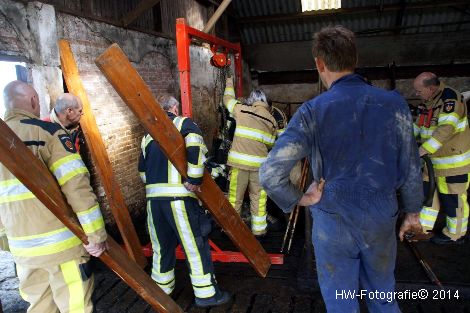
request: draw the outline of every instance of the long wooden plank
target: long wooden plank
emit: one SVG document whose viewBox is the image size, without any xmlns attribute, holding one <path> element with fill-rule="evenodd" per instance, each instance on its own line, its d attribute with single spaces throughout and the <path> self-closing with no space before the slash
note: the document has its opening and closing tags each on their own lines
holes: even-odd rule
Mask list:
<svg viewBox="0 0 470 313">
<path fill-rule="evenodd" d="M 2 119 L 0 122 L 0 162 L 18 179 L 67 227 L 84 243 L 87 244 L 87 237 L 78 222 L 76 217 L 61 191 L 55 179 L 44 164 L 35 156 L 8 126 Z M 130 259 L 121 247 L 108 235 L 108 241 L 109 249 L 103 253 L 100 259 L 157 311 L 164 313 L 183 312 L 183 310 L 162 290 L 155 283 L 134 261 Z"/>
<path fill-rule="evenodd" d="M 151 91 L 137 72 L 133 67 L 124 53 L 117 44 L 113 44 L 101 55 L 95 61 L 98 67 L 125 102 L 138 118 L 143 126 L 159 144 L 165 154 L 171 161 L 182 176 L 186 177 L 187 169 L 185 142 L 181 135 L 154 98 Z M 196 194 L 218 223 L 235 244 L 246 257 L 255 270 L 260 276 L 265 277 L 270 266 L 270 259 L 260 244 L 255 238 L 228 201 L 206 169 L 200 191 Z"/>
<path fill-rule="evenodd" d="M 125 16 L 122 20 L 123 26 L 126 27 L 134 21 L 146 11 L 150 10 L 151 8 L 160 2 L 160 0 L 141 0 L 137 5 L 135 9 L 134 9 Z"/>
<path fill-rule="evenodd" d="M 141 246 L 121 190 L 113 171 L 104 143 L 98 129 L 87 95 L 80 78 L 78 68 L 73 55 L 69 42 L 61 39 L 58 43 L 59 47 L 61 64 L 62 70 L 69 92 L 79 97 L 83 105 L 83 110 L 84 114 L 81 118 L 80 123 L 83 132 L 93 160 L 96 165 L 97 170 L 100 180 L 103 185 L 110 208 L 122 237 L 127 251 L 132 259 L 136 261 L 143 269 L 146 266 L 147 262 L 142 250 Z"/>
</svg>

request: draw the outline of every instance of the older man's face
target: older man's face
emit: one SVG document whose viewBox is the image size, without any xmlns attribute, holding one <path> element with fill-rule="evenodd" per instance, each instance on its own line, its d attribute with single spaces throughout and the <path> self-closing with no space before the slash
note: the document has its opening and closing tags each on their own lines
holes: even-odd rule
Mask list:
<svg viewBox="0 0 470 313">
<path fill-rule="evenodd" d="M 68 108 L 67 111 L 67 118 L 70 123 L 70 126 L 74 127 L 78 125 L 80 121 L 80 119 L 83 114 L 83 107 L 80 101 L 76 101 L 78 102 L 76 106 Z"/>
<path fill-rule="evenodd" d="M 416 81 L 415 81 L 413 85 L 414 85 L 415 94 L 421 99 L 425 101 L 427 101 L 432 98 L 433 95 L 435 90 L 434 90 L 433 86 L 431 86 L 425 87 L 422 82 Z"/>
</svg>

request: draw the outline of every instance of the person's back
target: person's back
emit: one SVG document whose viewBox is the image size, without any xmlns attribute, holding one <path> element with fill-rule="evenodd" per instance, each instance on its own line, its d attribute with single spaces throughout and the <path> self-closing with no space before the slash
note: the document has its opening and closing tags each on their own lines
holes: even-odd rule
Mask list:
<svg viewBox="0 0 470 313">
<path fill-rule="evenodd" d="M 396 251 L 396 235 L 395 231 L 398 209 L 396 191 L 400 191 L 402 198 L 402 211 L 406 212 L 404 223 L 400 229 L 400 239 L 407 231 L 420 231 L 418 213 L 423 196 L 418 151 L 413 135 L 412 118 L 404 99 L 394 92 L 387 92 L 368 85 L 360 76 L 353 74 L 357 59 L 353 32 L 339 26 L 323 29 L 315 35 L 313 53 L 320 78 L 329 90 L 301 106 L 295 114 L 284 133 L 277 141 L 260 170 L 260 181 L 268 194 L 284 212 L 289 212 L 297 204 L 309 208 L 313 218 L 312 235 L 319 283 L 328 313 L 359 312 L 359 304 L 357 298 L 349 298 L 341 292 L 359 294 L 359 290 L 390 293 L 395 289 L 394 271 Z M 290 170 L 296 162 L 305 157 L 309 158 L 314 177 L 319 184 L 313 183 L 305 193 L 295 188 L 288 180 Z M 396 302 L 364 296 L 369 312 L 400 312 Z"/>
<path fill-rule="evenodd" d="M 346 189 L 354 193 L 367 190 L 372 192 L 393 193 L 403 183 L 405 173 L 400 171 L 400 156 L 403 148 L 400 133 L 406 126 L 402 123 L 411 121 L 405 100 L 395 92 L 386 91 L 369 85 L 358 75 L 348 75 L 336 81 L 328 91 L 310 101 L 305 105 L 307 110 L 315 110 L 320 137 L 319 145 L 324 162 L 324 177 L 327 182 L 327 189 L 341 188 L 342 192 Z"/>
</svg>

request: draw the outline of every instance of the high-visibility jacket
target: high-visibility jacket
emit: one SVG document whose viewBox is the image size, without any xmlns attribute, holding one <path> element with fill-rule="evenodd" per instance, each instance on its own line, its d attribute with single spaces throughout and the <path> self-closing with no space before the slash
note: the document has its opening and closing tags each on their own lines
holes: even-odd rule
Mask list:
<svg viewBox="0 0 470 313">
<path fill-rule="evenodd" d="M 44 117 L 42 120 L 44 121 L 56 123 L 62 127 L 66 132 L 66 133 L 70 135 L 72 142 L 75 146 L 76 149 L 79 154 L 80 152 L 80 145 L 81 137 L 80 135 L 81 131 L 78 125 L 75 127 L 71 129 L 67 129 L 60 121 L 54 109 L 52 109 L 49 115 L 49 116 Z"/>
<path fill-rule="evenodd" d="M 146 185 L 146 199 L 167 200 L 181 199 L 187 197 L 198 198 L 195 194 L 187 190 L 183 184 L 185 182 L 177 170 L 164 154 L 159 145 L 151 136 L 150 134 L 146 134 L 142 139 L 141 148 L 141 152 L 138 166 L 140 175 L 143 181 Z M 202 134 L 199 128 L 190 118 L 177 116 L 167 111 L 169 117 L 185 139 L 187 164 L 187 180 L 190 184 L 197 185 L 201 185 L 204 172 L 204 163 L 206 159 L 207 148 L 203 140 Z"/>
<path fill-rule="evenodd" d="M 9 171 L 0 164 L 0 227 L 4 226 L 11 250 L 17 264 L 24 266 L 44 267 L 53 266 L 75 259 L 86 254 L 81 241 L 58 219 Z M 89 173 L 71 141 L 69 135 L 56 124 L 39 120 L 33 114 L 20 110 L 11 110 L 6 113 L 5 122 L 31 150 L 49 169 L 56 179 L 68 202 L 76 214 L 81 225 L 87 235 L 90 242 L 99 243 L 106 240 L 105 226 L 96 197 L 91 188 L 89 178 Z"/>
<path fill-rule="evenodd" d="M 266 159 L 269 150 L 274 144 L 278 127 L 276 120 L 270 113 L 268 104 L 261 102 L 256 102 L 251 105 L 244 105 L 238 101 L 235 97 L 232 78 L 227 78 L 223 100 L 225 105 L 229 112 L 236 119 L 236 127 L 234 137 L 231 148 L 229 152 L 227 164 L 233 167 L 248 170 L 258 170 L 261 165 Z"/>
<path fill-rule="evenodd" d="M 436 176 L 452 176 L 465 174 L 470 172 L 470 133 L 467 116 L 467 109 L 463 102 L 463 98 L 461 94 L 455 90 L 441 83 L 437 93 L 434 97 L 419 107 L 419 114 L 414 124 L 414 133 L 418 141 L 422 142 L 421 147 L 425 149 L 430 155 Z"/>
</svg>

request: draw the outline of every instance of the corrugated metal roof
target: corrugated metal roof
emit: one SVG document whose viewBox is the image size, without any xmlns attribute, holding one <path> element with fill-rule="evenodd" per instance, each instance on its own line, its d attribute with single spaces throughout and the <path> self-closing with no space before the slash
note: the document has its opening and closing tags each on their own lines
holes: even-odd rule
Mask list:
<svg viewBox="0 0 470 313">
<path fill-rule="evenodd" d="M 342 25 L 354 31 L 359 35 L 369 35 L 382 34 L 386 31 L 391 32 L 397 27 L 397 17 L 399 10 L 389 11 L 378 11 L 358 14 L 332 14 L 327 16 L 321 15 L 316 17 L 269 21 L 253 23 L 239 23 L 243 45 L 292 41 L 299 41 L 310 40 L 315 32 L 328 25 Z M 399 30 L 401 34 L 408 34 L 442 32 L 450 32 L 470 29 L 470 15 L 459 8 L 441 6 L 436 8 L 430 7 L 419 9 L 405 10 Z M 297 14 L 302 12 L 301 0 L 234 0 L 233 4 L 237 18 L 261 17 L 265 16 Z M 374 7 L 372 6 L 383 7 L 400 4 L 400 0 L 342 0 L 342 8 Z M 429 0 L 406 0 L 406 6 L 422 3 L 429 3 Z M 467 12 L 470 7 L 470 0 L 467 6 Z"/>
</svg>

